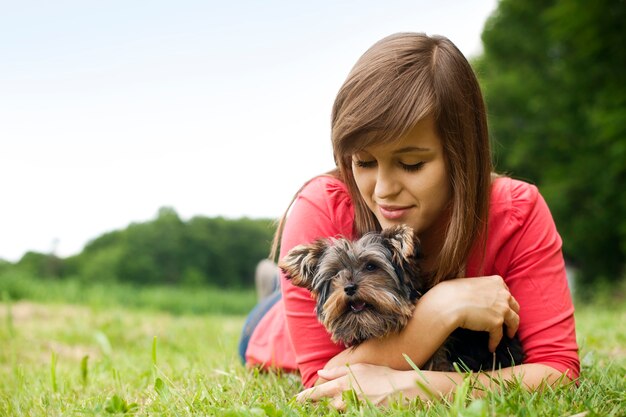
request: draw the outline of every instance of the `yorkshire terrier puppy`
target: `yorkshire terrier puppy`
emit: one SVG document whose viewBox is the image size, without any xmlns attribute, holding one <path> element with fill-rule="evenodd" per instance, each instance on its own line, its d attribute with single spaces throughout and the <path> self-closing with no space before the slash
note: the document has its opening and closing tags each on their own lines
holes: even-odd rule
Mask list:
<svg viewBox="0 0 626 417">
<path fill-rule="evenodd" d="M 309 289 L 316 300 L 316 312 L 319 320 L 330 333 L 332 340 L 353 347 L 370 338 L 378 338 L 402 330 L 411 318 L 417 299 L 433 285 L 421 274 L 419 266 L 420 250 L 419 240 L 408 226 L 400 225 L 378 232 L 367 233 L 354 242 L 344 239 L 320 239 L 308 245 L 301 245 L 293 248 L 278 265 L 294 285 Z M 457 328 L 423 368 L 448 372 L 455 369 L 452 363 L 456 362 L 463 368 L 476 371 L 509 366 L 522 363 L 523 353 L 518 339 L 504 336 L 494 355 L 488 351 L 488 333 Z"/>
<path fill-rule="evenodd" d="M 408 228 L 385 229 L 382 233 L 368 233 L 355 242 L 344 239 L 320 239 L 309 245 L 294 247 L 278 265 L 295 285 L 309 289 L 316 300 L 316 311 L 319 320 L 331 334 L 333 342 L 341 342 L 348 346 L 354 346 L 370 338 L 379 338 L 387 334 L 400 331 L 409 322 L 419 294 L 413 278 L 420 275 L 417 260 L 417 248 Z"/>
</svg>

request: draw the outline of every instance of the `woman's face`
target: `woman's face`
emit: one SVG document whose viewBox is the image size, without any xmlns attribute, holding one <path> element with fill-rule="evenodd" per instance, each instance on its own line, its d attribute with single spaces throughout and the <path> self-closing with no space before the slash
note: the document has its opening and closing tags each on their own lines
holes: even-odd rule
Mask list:
<svg viewBox="0 0 626 417">
<path fill-rule="evenodd" d="M 451 196 L 450 186 L 444 159 L 442 143 L 435 131 L 434 120 L 431 116 L 419 122 L 410 132 L 392 144 L 378 145 L 369 147 L 352 155 L 352 170 L 360 194 L 383 228 L 398 224 L 405 224 L 413 228 L 420 238 L 426 237 L 431 227 L 437 225 L 442 220 Z"/>
</svg>

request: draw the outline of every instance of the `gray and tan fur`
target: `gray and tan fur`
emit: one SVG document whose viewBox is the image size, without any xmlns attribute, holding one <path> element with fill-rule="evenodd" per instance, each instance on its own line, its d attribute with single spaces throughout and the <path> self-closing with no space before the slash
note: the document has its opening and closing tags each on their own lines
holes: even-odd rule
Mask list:
<svg viewBox="0 0 626 417">
<path fill-rule="evenodd" d="M 418 258 L 419 245 L 410 228 L 401 226 L 378 233 L 368 233 L 355 242 L 345 239 L 320 239 L 309 245 L 303 245 L 292 249 L 279 265 L 295 285 L 309 289 L 316 299 L 318 320 L 330 331 L 333 341 L 352 346 L 370 338 L 376 338 L 403 329 L 412 315 L 420 288 L 413 279 L 419 276 Z"/>
</svg>

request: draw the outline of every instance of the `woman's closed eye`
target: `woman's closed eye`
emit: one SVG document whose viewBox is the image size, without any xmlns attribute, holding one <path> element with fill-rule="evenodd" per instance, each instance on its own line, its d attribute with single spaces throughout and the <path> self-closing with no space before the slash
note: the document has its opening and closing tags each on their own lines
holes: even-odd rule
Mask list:
<svg viewBox="0 0 626 417">
<path fill-rule="evenodd" d="M 353 160 L 354 165 L 360 168 L 372 168 L 376 166 L 376 160 L 361 160 L 355 159 L 357 160 Z"/>
<path fill-rule="evenodd" d="M 417 171 L 421 169 L 425 163 L 424 161 L 413 164 L 409 164 L 401 163 L 402 168 L 407 171 L 410 172 L 412 172 Z"/>
<path fill-rule="evenodd" d="M 408 172 L 414 172 L 420 170 L 424 166 L 425 162 L 423 161 L 418 162 L 414 163 L 409 163 L 401 161 L 397 161 L 398 166 L 404 170 Z M 377 167 L 378 163 L 376 159 L 357 159 L 353 159 L 353 163 L 356 167 L 361 168 L 367 169 Z"/>
</svg>

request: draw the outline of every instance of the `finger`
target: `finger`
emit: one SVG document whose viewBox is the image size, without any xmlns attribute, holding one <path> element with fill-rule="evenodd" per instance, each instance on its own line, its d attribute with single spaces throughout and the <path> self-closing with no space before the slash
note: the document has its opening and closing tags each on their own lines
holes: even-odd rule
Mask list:
<svg viewBox="0 0 626 417">
<path fill-rule="evenodd" d="M 498 275 L 493 275 L 488 278 L 490 278 L 498 283 L 502 286 L 508 289 L 508 287 L 502 276 Z"/>
<path fill-rule="evenodd" d="M 341 396 L 337 396 L 331 401 L 330 405 L 334 408 L 341 411 L 345 410 L 346 406 L 346 405 Z"/>
<path fill-rule="evenodd" d="M 502 326 L 498 326 L 497 328 L 489 332 L 489 351 L 494 353 L 503 336 L 503 331 Z"/>
<path fill-rule="evenodd" d="M 310 388 L 303 391 L 299 393 L 296 397 L 297 402 L 303 403 L 309 400 L 313 401 L 317 401 L 326 396 L 327 390 L 323 388 L 325 384 Z"/>
<path fill-rule="evenodd" d="M 509 300 L 509 305 L 512 310 L 516 312 L 514 313 L 519 313 L 520 307 L 520 306 L 516 299 L 512 296 L 511 296 Z"/>
<path fill-rule="evenodd" d="M 506 333 L 508 338 L 511 339 L 515 336 L 516 332 L 516 330 L 514 330 L 511 328 L 507 327 L 507 329 Z"/>
<path fill-rule="evenodd" d="M 318 371 L 318 376 L 326 380 L 333 380 L 340 377 L 347 375 L 350 369 L 346 366 L 339 366 L 341 367 L 336 367 L 328 369 L 322 369 Z"/>
<path fill-rule="evenodd" d="M 513 338 L 519 327 L 519 321 L 520 323 L 519 315 L 513 311 L 509 311 L 509 312 L 505 318 L 505 323 L 507 330 L 507 335 L 509 338 Z"/>
<path fill-rule="evenodd" d="M 313 388 L 302 390 L 296 397 L 296 401 L 300 403 L 303 403 L 310 399 L 311 399 L 311 395 L 313 390 L 318 387 L 313 387 Z"/>
<path fill-rule="evenodd" d="M 306 402 L 307 400 L 316 401 L 326 397 L 333 397 L 342 391 L 338 383 L 334 381 L 330 381 L 311 388 L 305 390 L 301 392 L 295 397 L 298 402 Z"/>
</svg>

